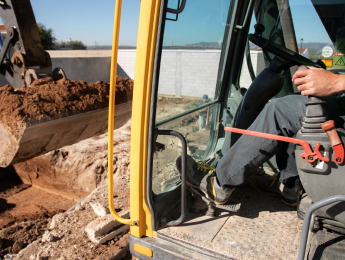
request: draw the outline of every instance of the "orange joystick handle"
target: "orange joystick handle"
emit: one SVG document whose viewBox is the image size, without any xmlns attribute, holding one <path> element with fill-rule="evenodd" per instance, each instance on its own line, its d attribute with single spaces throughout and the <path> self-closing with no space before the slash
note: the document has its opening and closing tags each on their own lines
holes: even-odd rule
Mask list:
<svg viewBox="0 0 345 260">
<path fill-rule="evenodd" d="M 330 142 L 332 146 L 337 146 L 335 145 L 341 144 L 341 141 L 335 129 L 335 125 L 333 119 L 322 124 L 322 128 L 327 134 L 329 138 Z"/>
<path fill-rule="evenodd" d="M 322 128 L 327 134 L 329 138 L 331 145 L 332 145 L 335 152 L 335 161 L 337 164 L 341 164 L 343 162 L 344 158 L 344 149 L 342 145 L 342 143 L 335 128 L 335 125 L 333 120 L 330 120 L 322 124 Z"/>
</svg>

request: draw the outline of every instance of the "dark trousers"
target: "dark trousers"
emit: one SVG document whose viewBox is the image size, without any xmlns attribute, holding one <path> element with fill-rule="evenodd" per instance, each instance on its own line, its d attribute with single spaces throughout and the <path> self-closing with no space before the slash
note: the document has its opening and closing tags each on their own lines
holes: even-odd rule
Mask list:
<svg viewBox="0 0 345 260">
<path fill-rule="evenodd" d="M 280 176 L 279 181 L 287 185 L 293 185 L 295 180 L 298 175 L 294 154 L 295 148 L 294 144 L 269 139 L 250 136 L 246 135 L 242 135 L 238 140 L 219 161 L 216 167 L 216 173 L 218 181 L 223 188 L 229 188 L 240 185 L 248 178 L 257 171 L 258 167 L 269 160 L 272 156 L 276 155 L 277 164 L 280 171 Z M 274 99 L 268 103 L 256 119 L 248 129 L 255 131 L 290 137 L 294 137 L 301 128 L 306 109 L 305 104 L 308 98 L 300 95 L 289 95 L 284 97 Z M 326 97 L 328 98 L 321 98 L 327 102 L 324 106 L 328 118 L 335 121 L 336 127 L 340 127 L 344 128 L 345 110 L 345 97 Z"/>
</svg>

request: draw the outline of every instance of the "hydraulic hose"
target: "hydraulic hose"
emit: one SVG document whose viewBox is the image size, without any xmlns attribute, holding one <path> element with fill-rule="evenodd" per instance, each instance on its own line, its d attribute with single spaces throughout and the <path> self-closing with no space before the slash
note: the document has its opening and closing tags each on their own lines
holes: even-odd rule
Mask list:
<svg viewBox="0 0 345 260">
<path fill-rule="evenodd" d="M 115 220 L 123 224 L 130 225 L 136 225 L 137 221 L 130 219 L 125 219 L 120 217 L 116 212 L 114 207 L 113 186 L 113 145 L 114 125 L 115 103 L 115 95 L 116 79 L 117 65 L 118 43 L 120 27 L 121 10 L 122 4 L 122 0 L 116 0 L 114 28 L 112 47 L 111 69 L 110 78 L 109 104 L 108 129 L 108 205 L 111 213 Z"/>
</svg>

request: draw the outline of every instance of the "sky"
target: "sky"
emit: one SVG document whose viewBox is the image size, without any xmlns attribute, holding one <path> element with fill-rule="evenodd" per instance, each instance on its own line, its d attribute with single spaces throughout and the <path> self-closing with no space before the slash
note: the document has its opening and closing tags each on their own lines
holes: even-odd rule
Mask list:
<svg viewBox="0 0 345 260">
<path fill-rule="evenodd" d="M 188 44 L 193 44 L 203 42 L 218 42 L 222 40 L 225 28 L 227 15 L 229 8 L 230 0 L 212 0 L 212 3 L 208 0 L 187 0 L 184 11 L 179 15 L 177 21 L 167 21 L 165 29 L 164 42 L 162 43 L 166 46 L 182 46 Z M 168 16 L 173 18 L 173 14 Z"/>
<path fill-rule="evenodd" d="M 73 40 L 79 40 L 89 46 L 95 45 L 96 41 L 100 45 L 111 45 L 112 41 L 114 17 L 115 5 L 115 0 L 104 0 L 100 1 L 88 0 L 63 0 L 57 1 L 35 0 L 31 0 L 31 2 L 37 22 L 43 23 L 47 27 L 53 29 L 54 34 L 58 41 L 66 41 L 70 38 Z M 188 0 L 184 12 L 179 15 L 177 22 L 168 21 L 166 25 L 166 31 L 164 39 L 164 45 L 181 45 L 202 42 L 217 42 L 221 40 L 223 36 L 226 17 L 230 0 Z M 295 29 L 297 39 L 303 38 L 305 42 L 330 42 L 330 41 L 310 1 L 311 0 L 289 0 L 292 11 Z M 121 27 L 120 32 L 119 45 L 125 45 L 136 46 L 136 42 L 140 7 L 140 0 L 122 0 L 122 6 Z M 169 0 L 172 5 L 176 5 L 177 0 Z"/>
<path fill-rule="evenodd" d="M 327 42 L 332 43 L 315 9 L 310 0 L 290 0 L 291 11 L 293 16 L 293 20 L 295 28 L 295 33 L 298 44 L 302 37 L 304 42 L 320 42 L 324 43 Z"/>
<path fill-rule="evenodd" d="M 100 45 L 112 45 L 113 30 L 115 7 L 115 0 L 61 0 L 57 1 L 37 0 L 31 0 L 31 3 L 37 23 L 42 23 L 47 27 L 53 29 L 54 34 L 58 41 L 68 41 L 69 38 L 82 41 L 85 45 L 95 45 L 95 41 Z M 122 0 L 122 6 L 121 25 L 120 32 L 119 45 L 127 45 L 136 46 L 136 42 L 138 26 L 140 6 L 140 0 Z"/>
<path fill-rule="evenodd" d="M 181 45 L 204 42 L 221 42 L 223 37 L 227 15 L 229 8 L 230 0 L 187 0 L 185 9 L 179 16 L 177 22 L 167 22 L 166 26 L 166 30 L 164 38 L 164 46 Z M 331 42 L 310 0 L 289 0 L 297 40 L 298 44 L 303 37 L 304 43 L 311 42 Z M 253 19 L 251 23 L 251 32 L 253 32 L 256 21 Z M 169 0 L 173 1 L 177 0 Z"/>
</svg>

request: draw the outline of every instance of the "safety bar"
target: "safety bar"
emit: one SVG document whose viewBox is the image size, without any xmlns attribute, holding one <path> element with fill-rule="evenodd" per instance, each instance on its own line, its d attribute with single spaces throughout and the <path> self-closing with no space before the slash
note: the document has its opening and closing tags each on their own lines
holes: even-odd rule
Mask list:
<svg viewBox="0 0 345 260">
<path fill-rule="evenodd" d="M 250 0 L 250 2 L 249 2 L 247 11 L 242 25 L 236 25 L 236 29 L 243 29 L 246 24 L 247 24 L 248 18 L 250 14 L 248 13 L 250 12 L 253 1 L 254 0 Z"/>
<path fill-rule="evenodd" d="M 194 112 L 210 106 L 214 104 L 218 103 L 221 101 L 218 99 L 211 101 L 202 105 L 196 107 L 188 110 L 176 115 L 163 120 L 156 123 L 155 126 L 156 128 L 170 122 L 182 117 L 183 117 Z"/>
<path fill-rule="evenodd" d="M 187 144 L 185 139 L 184 136 L 180 133 L 176 131 L 172 130 L 157 130 L 154 132 L 158 135 L 171 135 L 179 138 L 182 144 L 182 156 L 181 173 L 182 177 L 181 192 L 181 214 L 179 218 L 177 220 L 171 221 L 166 225 L 170 226 L 176 226 L 182 224 L 185 218 L 186 214 L 186 181 L 187 151 Z"/>
<path fill-rule="evenodd" d="M 181 6 L 176 10 L 175 9 L 167 8 L 167 12 L 175 14 L 179 14 L 184 10 L 185 6 L 187 0 L 182 0 Z"/>
<path fill-rule="evenodd" d="M 130 225 L 137 225 L 138 221 L 130 219 L 125 219 L 120 217 L 116 212 L 114 207 L 113 188 L 113 140 L 114 124 L 115 102 L 116 73 L 117 67 L 118 42 L 119 36 L 122 0 L 117 0 L 116 3 L 115 13 L 114 28 L 112 47 L 112 53 L 110 79 L 109 104 L 108 132 L 108 203 L 110 211 L 115 220 L 123 224 Z"/>
<path fill-rule="evenodd" d="M 316 210 L 320 208 L 338 201 L 345 201 L 345 195 L 335 195 L 319 201 L 311 205 L 308 209 L 305 214 L 304 220 L 301 237 L 300 245 L 299 249 L 298 260 L 304 260 L 306 247 L 307 242 L 308 238 L 309 229 L 314 222 L 314 218 L 313 213 Z"/>
</svg>

